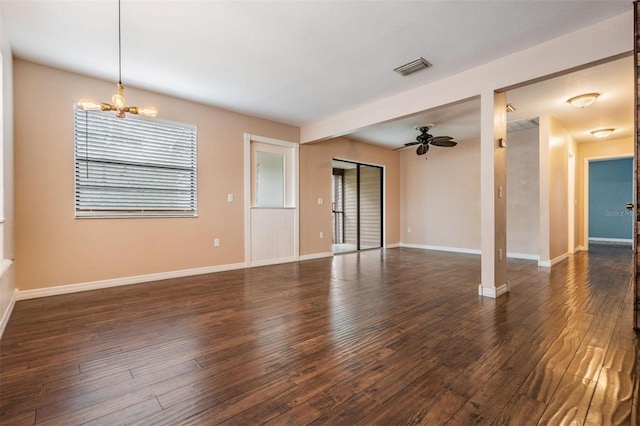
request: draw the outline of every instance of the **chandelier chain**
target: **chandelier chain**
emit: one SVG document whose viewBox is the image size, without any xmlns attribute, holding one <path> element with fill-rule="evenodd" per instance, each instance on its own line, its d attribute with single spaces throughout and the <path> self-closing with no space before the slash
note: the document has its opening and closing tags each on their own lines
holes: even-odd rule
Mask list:
<svg viewBox="0 0 640 426">
<path fill-rule="evenodd" d="M 126 113 L 137 114 L 152 117 L 157 116 L 157 110 L 153 107 L 147 107 L 127 106 L 125 101 L 124 92 L 124 87 L 122 83 L 122 53 L 121 8 L 121 0 L 118 0 L 118 80 L 117 91 L 111 99 L 113 103 L 105 103 L 107 102 L 98 103 L 88 100 L 82 99 L 76 104 L 80 109 L 87 110 L 115 111 L 118 118 L 125 118 Z"/>
<path fill-rule="evenodd" d="M 122 84 L 121 77 L 122 72 L 121 61 L 121 2 L 122 1 L 118 0 L 118 51 L 119 73 L 119 84 Z"/>
</svg>

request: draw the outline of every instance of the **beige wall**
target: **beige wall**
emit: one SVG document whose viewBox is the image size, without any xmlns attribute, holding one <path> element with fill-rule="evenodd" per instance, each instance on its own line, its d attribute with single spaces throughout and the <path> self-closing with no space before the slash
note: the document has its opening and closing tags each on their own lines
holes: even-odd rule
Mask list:
<svg viewBox="0 0 640 426">
<path fill-rule="evenodd" d="M 300 145 L 300 255 L 310 255 L 331 252 L 332 219 L 331 205 L 332 162 L 333 158 L 384 166 L 385 192 L 384 232 L 387 245 L 399 243 L 400 203 L 400 165 L 399 154 L 386 148 L 379 147 L 343 138 L 336 139 L 310 144 Z M 319 206 L 317 202 L 318 198 L 322 198 L 325 202 Z M 325 238 L 319 239 L 320 232 L 324 233 Z"/>
<path fill-rule="evenodd" d="M 549 190 L 549 237 L 550 259 L 552 260 L 567 253 L 568 249 L 568 189 L 567 185 L 568 181 L 568 152 L 572 139 L 566 131 L 555 119 L 551 117 L 550 122 L 549 158 L 550 174 L 549 181 L 550 185 Z"/>
<path fill-rule="evenodd" d="M 15 129 L 16 253 L 16 272 L 17 288 L 24 290 L 210 266 L 244 262 L 243 178 L 244 133 L 297 142 L 299 138 L 299 128 L 247 116 L 146 91 L 126 87 L 126 97 L 130 104 L 157 106 L 160 119 L 198 125 L 198 218 L 112 219 L 74 219 L 73 106 L 78 99 L 89 98 L 99 101 L 109 100 L 115 90 L 115 84 L 15 59 L 14 63 Z M 227 193 L 235 194 L 235 202 L 227 203 Z M 220 238 L 221 247 L 213 248 L 213 238 Z"/>
<path fill-rule="evenodd" d="M 8 40 L 1 10 L 0 11 L 0 53 L 2 57 L 2 91 L 1 95 L 2 109 L 2 151 L 3 183 L 2 196 L 3 212 L 0 212 L 4 217 L 5 221 L 3 225 L 3 259 L 12 259 L 14 255 L 14 208 L 13 191 L 14 185 L 13 166 L 13 80 L 12 55 Z M 4 317 L 7 312 L 15 288 L 13 268 L 4 279 L 0 280 L 0 318 Z"/>
<path fill-rule="evenodd" d="M 417 156 L 414 149 L 403 150 L 401 156 L 401 218 L 402 243 L 407 244 L 476 250 L 480 249 L 480 139 L 462 140 L 456 147 L 450 148 L 431 147 L 426 156 Z"/>
<path fill-rule="evenodd" d="M 539 151 L 538 147 L 539 139 L 539 129 L 536 127 L 531 129 L 509 132 L 507 138 L 508 142 L 507 153 L 507 249 L 508 253 L 538 256 L 540 249 L 538 234 L 540 232 L 539 219 Z"/>
<path fill-rule="evenodd" d="M 573 241 L 570 240 L 571 233 L 568 233 L 569 253 L 572 254 L 578 250 L 579 246 L 579 234 L 580 230 L 578 220 L 578 193 L 579 195 L 577 178 L 578 172 L 578 143 L 572 138 L 570 141 L 568 151 L 568 158 L 569 164 L 573 163 L 573 176 L 572 174 L 571 167 L 568 167 L 568 184 L 567 190 L 568 196 L 568 226 L 570 227 L 573 220 Z M 573 193 L 571 188 L 573 182 Z"/>
<path fill-rule="evenodd" d="M 477 138 L 463 141 L 450 150 L 433 148 L 428 152 L 426 161 L 412 150 L 401 151 L 401 224 L 402 242 L 408 244 L 474 250 L 480 250 L 480 142 Z M 538 128 L 508 133 L 507 164 L 507 253 L 536 256 L 539 252 L 538 236 L 539 226 L 538 177 Z"/>
<path fill-rule="evenodd" d="M 576 192 L 578 203 L 576 210 L 578 221 L 578 243 L 580 247 L 587 248 L 586 234 L 588 224 L 585 223 L 585 194 L 588 189 L 585 180 L 585 163 L 588 159 L 607 158 L 626 157 L 633 156 L 634 152 L 634 145 L 632 137 L 624 139 L 600 140 L 587 143 L 581 143 L 577 145 L 577 161 L 576 165 L 577 177 L 576 181 L 577 185 Z"/>
</svg>

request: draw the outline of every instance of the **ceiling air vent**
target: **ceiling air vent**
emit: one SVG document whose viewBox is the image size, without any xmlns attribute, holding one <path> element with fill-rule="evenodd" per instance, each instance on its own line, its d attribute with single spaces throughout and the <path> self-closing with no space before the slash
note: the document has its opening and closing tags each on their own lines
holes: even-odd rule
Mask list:
<svg viewBox="0 0 640 426">
<path fill-rule="evenodd" d="M 539 120 L 537 117 L 532 119 L 524 119 L 513 121 L 507 123 L 507 132 L 514 131 L 523 130 L 533 128 L 539 126 Z"/>
<path fill-rule="evenodd" d="M 426 68 L 431 67 L 431 64 L 423 58 L 422 57 L 394 69 L 394 71 L 404 76 L 406 76 L 413 73 Z"/>
</svg>

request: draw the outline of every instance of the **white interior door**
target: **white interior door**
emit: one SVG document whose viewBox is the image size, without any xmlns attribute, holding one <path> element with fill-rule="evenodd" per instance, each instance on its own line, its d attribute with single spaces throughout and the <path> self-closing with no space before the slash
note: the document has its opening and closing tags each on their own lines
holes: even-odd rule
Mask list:
<svg viewBox="0 0 640 426">
<path fill-rule="evenodd" d="M 299 247 L 298 224 L 298 144 L 249 134 L 245 134 L 245 261 L 248 266 L 255 266 L 288 262 L 298 260 Z"/>
</svg>

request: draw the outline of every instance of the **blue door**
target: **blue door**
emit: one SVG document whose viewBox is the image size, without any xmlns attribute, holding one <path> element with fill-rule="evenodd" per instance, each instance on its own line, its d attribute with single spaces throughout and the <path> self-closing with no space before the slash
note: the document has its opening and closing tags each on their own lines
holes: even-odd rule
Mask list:
<svg viewBox="0 0 640 426">
<path fill-rule="evenodd" d="M 633 158 L 625 158 L 621 159 L 590 161 L 589 166 L 589 229 L 588 236 L 591 241 L 632 241 L 633 225 L 632 226 L 633 212 L 626 210 L 626 203 L 633 202 Z"/>
</svg>

